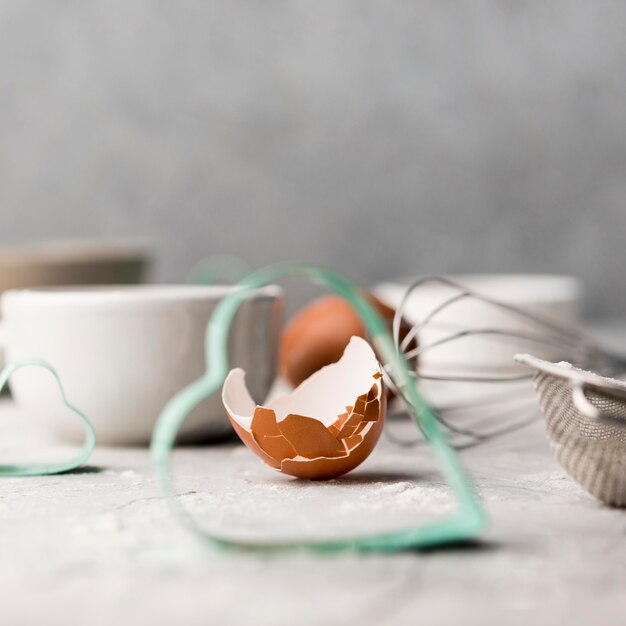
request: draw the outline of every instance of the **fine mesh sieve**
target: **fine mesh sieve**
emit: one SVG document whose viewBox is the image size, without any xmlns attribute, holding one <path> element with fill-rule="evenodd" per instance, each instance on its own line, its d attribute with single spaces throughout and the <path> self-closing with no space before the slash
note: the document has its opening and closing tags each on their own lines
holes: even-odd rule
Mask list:
<svg viewBox="0 0 626 626">
<path fill-rule="evenodd" d="M 586 490 L 604 503 L 616 506 L 626 506 L 626 383 L 579 369 L 567 363 L 554 364 L 526 354 L 516 356 L 514 360 L 535 370 L 534 383 L 545 420 L 548 437 L 556 457 L 565 470 Z"/>
</svg>

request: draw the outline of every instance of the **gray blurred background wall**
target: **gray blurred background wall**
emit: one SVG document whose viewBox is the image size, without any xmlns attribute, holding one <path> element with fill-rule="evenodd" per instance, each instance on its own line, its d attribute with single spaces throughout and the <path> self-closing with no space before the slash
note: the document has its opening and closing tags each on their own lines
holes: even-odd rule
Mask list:
<svg viewBox="0 0 626 626">
<path fill-rule="evenodd" d="M 626 3 L 622 1 L 489 2 L 328 0 L 288 1 L 8 0 L 0 4 L 0 241 L 7 243 L 52 238 L 143 236 L 159 251 L 157 279 L 182 279 L 197 258 L 216 253 L 239 253 L 254 265 L 289 259 L 329 264 L 367 282 L 402 274 L 467 271 L 540 271 L 573 273 L 585 278 L 594 312 L 626 314 Z"/>
</svg>

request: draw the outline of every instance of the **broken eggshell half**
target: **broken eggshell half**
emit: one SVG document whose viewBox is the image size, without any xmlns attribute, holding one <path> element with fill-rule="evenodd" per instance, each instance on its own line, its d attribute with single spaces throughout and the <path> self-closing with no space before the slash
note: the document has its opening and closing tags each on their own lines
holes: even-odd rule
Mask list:
<svg viewBox="0 0 626 626">
<path fill-rule="evenodd" d="M 380 366 L 373 350 L 365 340 L 356 336 L 351 339 L 339 361 L 320 369 L 299 385 L 291 394 L 278 398 L 264 406 L 256 405 L 245 386 L 245 372 L 239 368 L 231 370 L 222 388 L 222 399 L 232 425 L 243 442 L 267 464 L 277 470 L 296 477 L 312 479 L 330 479 L 349 472 L 365 460 L 373 450 L 382 432 L 386 408 L 386 398 Z"/>
</svg>

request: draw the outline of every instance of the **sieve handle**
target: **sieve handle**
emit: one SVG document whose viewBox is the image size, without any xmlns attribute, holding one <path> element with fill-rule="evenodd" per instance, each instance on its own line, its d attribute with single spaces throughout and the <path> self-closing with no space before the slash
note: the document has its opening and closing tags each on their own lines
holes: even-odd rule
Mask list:
<svg viewBox="0 0 626 626">
<path fill-rule="evenodd" d="M 585 392 L 586 386 L 583 381 L 573 380 L 570 383 L 572 394 L 572 401 L 577 410 L 584 416 L 592 420 L 610 422 L 626 428 L 626 420 L 601 412 L 588 398 Z"/>
<path fill-rule="evenodd" d="M 572 399 L 573 403 L 579 412 L 590 419 L 598 420 L 601 416 L 600 412 L 595 405 L 590 402 L 585 393 L 585 387 L 583 381 L 571 381 Z"/>
</svg>

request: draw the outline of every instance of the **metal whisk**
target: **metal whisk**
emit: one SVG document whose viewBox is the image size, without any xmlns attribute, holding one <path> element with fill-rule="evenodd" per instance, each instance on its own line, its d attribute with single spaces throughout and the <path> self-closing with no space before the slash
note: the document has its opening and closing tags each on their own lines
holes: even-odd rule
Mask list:
<svg viewBox="0 0 626 626">
<path fill-rule="evenodd" d="M 397 348 L 409 359 L 417 357 L 415 376 L 419 378 L 427 397 L 437 383 L 445 386 L 446 395 L 458 395 L 462 387 L 470 389 L 472 396 L 456 402 L 443 403 L 435 397 L 432 401 L 441 422 L 448 430 L 452 443 L 458 448 L 471 447 L 526 426 L 540 415 L 531 385 L 527 384 L 534 376 L 514 364 L 513 358 L 521 343 L 529 351 L 548 360 L 566 360 L 580 368 L 616 377 L 626 372 L 626 358 L 607 351 L 583 330 L 514 305 L 489 297 L 444 276 L 429 276 L 418 279 L 407 288 L 393 321 L 393 335 Z M 497 371 L 481 368 L 479 357 L 475 365 L 457 373 L 427 371 L 427 356 L 459 342 L 477 337 L 500 343 L 502 349 L 508 341 L 515 340 L 517 346 L 508 353 L 504 352 L 506 360 Z M 510 321 L 510 327 L 453 327 L 440 321 L 442 314 L 467 299 L 478 302 L 483 306 L 494 307 Z M 419 295 L 419 290 L 429 283 L 437 283 L 451 289 L 454 294 L 432 308 L 401 338 L 400 334 L 401 320 L 406 318 L 406 306 L 411 296 Z M 397 438 L 389 428 L 387 434 L 396 443 L 407 446 L 418 445 L 422 439 L 406 440 Z M 424 342 L 424 335 L 436 328 L 435 338 Z M 418 347 L 409 347 L 417 337 Z M 394 389 L 399 396 L 403 397 L 402 389 Z"/>
</svg>

